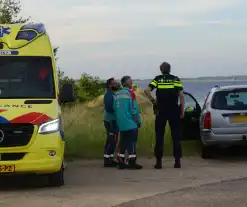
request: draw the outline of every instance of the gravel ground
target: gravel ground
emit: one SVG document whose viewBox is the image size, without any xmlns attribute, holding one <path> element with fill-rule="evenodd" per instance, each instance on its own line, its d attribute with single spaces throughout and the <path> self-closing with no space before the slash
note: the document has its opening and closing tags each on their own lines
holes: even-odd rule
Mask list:
<svg viewBox="0 0 247 207">
<path fill-rule="evenodd" d="M 120 171 L 116 169 L 103 169 L 101 160 L 90 161 L 80 160 L 68 163 L 68 166 L 65 172 L 66 181 L 66 185 L 60 188 L 51 188 L 45 187 L 46 183 L 46 179 L 41 177 L 0 177 L 0 206 L 9 207 L 24 207 L 29 206 L 42 207 L 46 206 L 59 207 L 105 207 L 118 206 L 158 206 L 166 207 L 173 206 L 202 206 L 222 206 L 226 207 L 234 205 L 238 202 L 238 207 L 244 206 L 246 191 L 246 180 L 233 181 L 214 184 L 218 182 L 242 178 L 246 177 L 247 167 L 246 160 L 216 160 L 206 161 L 199 158 L 187 158 L 183 160 L 183 169 L 173 169 L 173 160 L 169 159 L 165 160 L 163 170 L 154 170 L 152 166 L 154 161 L 146 159 L 141 159 L 140 162 L 144 165 L 144 169 L 139 171 L 132 171 L 126 170 Z M 180 190 L 185 188 L 187 190 Z"/>
</svg>

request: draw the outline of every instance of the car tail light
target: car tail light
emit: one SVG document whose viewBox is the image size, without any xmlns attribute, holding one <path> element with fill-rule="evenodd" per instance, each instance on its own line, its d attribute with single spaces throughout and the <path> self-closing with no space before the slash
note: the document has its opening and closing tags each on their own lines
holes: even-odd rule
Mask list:
<svg viewBox="0 0 247 207">
<path fill-rule="evenodd" d="M 211 116 L 210 112 L 208 112 L 205 114 L 204 121 L 204 129 L 211 129 Z"/>
</svg>

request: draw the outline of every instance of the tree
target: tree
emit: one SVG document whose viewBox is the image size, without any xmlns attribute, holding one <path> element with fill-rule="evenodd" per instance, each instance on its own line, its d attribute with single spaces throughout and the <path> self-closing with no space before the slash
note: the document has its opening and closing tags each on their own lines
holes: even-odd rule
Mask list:
<svg viewBox="0 0 247 207">
<path fill-rule="evenodd" d="M 3 24 L 8 24 L 21 23 L 25 23 L 29 21 L 31 17 L 25 18 L 19 16 L 21 10 L 21 6 L 19 1 L 13 0 L 0 0 L 0 23 Z"/>
<path fill-rule="evenodd" d="M 71 84 L 75 84 L 75 80 L 72 80 L 74 79 L 67 77 L 69 76 L 65 76 L 63 71 L 59 70 L 58 71 L 58 77 L 60 86 L 67 83 Z"/>
<path fill-rule="evenodd" d="M 83 73 L 81 76 L 80 80 L 78 82 L 78 94 L 77 92 L 78 101 L 81 102 L 91 100 L 97 97 L 103 93 L 104 93 L 105 89 L 104 85 L 100 79 L 98 78 L 100 77 L 94 77 L 86 73 Z"/>
</svg>

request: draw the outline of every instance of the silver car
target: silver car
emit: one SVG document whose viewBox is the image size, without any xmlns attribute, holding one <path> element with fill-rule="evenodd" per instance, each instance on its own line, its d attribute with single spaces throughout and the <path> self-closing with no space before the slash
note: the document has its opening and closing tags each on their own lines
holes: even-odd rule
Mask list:
<svg viewBox="0 0 247 207">
<path fill-rule="evenodd" d="M 217 86 L 211 89 L 206 98 L 202 108 L 191 94 L 185 92 L 185 115 L 182 126 L 183 126 L 182 134 L 183 140 L 193 140 L 200 139 L 202 144 L 202 151 L 201 155 L 204 159 L 212 157 L 211 148 L 215 146 L 221 146 L 242 145 L 246 143 L 247 135 L 247 85 L 231 85 L 229 86 Z"/>
</svg>

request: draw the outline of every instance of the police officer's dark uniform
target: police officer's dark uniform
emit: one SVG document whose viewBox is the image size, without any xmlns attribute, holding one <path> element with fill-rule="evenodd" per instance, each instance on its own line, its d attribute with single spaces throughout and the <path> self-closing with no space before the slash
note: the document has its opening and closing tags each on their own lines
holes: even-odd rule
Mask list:
<svg viewBox="0 0 247 207">
<path fill-rule="evenodd" d="M 173 141 L 173 154 L 175 159 L 175 163 L 174 168 L 181 168 L 180 160 L 182 153 L 180 138 L 180 109 L 178 103 L 179 92 L 183 90 L 182 84 L 179 78 L 175 76 L 170 74 L 170 65 L 167 63 L 163 63 L 160 67 L 162 74 L 157 76 L 150 82 L 149 86 L 152 90 L 156 87 L 156 102 L 154 99 L 153 101 L 155 104 L 156 114 L 155 125 L 156 141 L 155 150 L 154 148 L 156 158 L 156 162 L 155 169 L 161 169 L 162 167 L 163 148 L 164 144 L 164 137 L 166 124 L 167 120 L 171 129 L 171 133 Z"/>
</svg>

